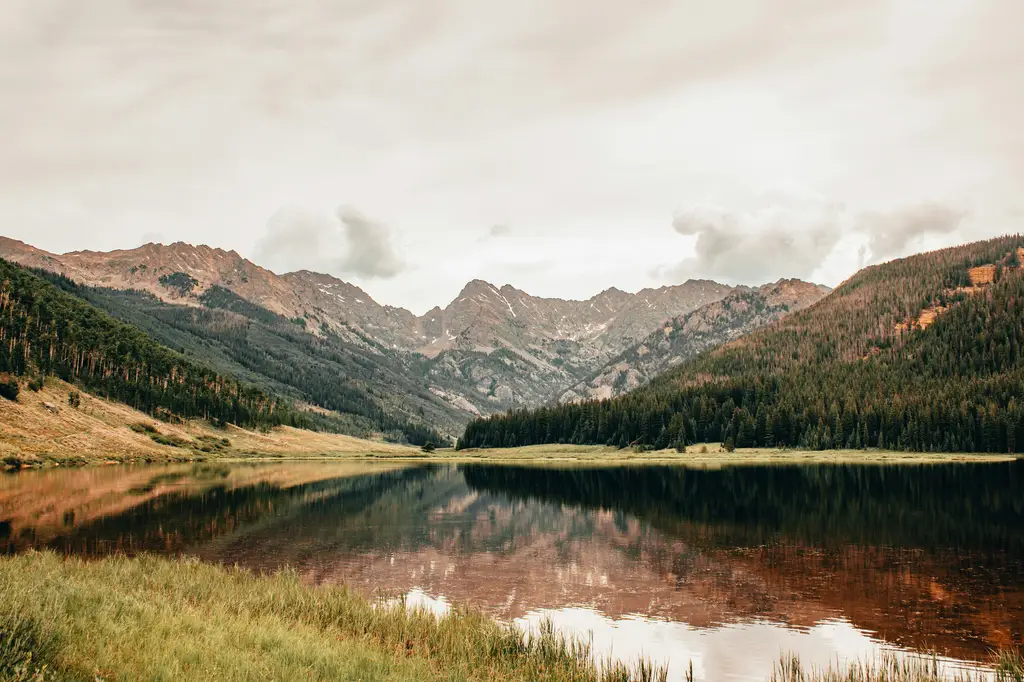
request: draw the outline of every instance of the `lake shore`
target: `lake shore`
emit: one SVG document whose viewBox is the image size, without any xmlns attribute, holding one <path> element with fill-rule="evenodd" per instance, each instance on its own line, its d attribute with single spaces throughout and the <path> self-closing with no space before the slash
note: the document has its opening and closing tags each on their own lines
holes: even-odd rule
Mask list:
<svg viewBox="0 0 1024 682">
<path fill-rule="evenodd" d="M 549 462 L 558 463 L 613 464 L 665 464 L 706 467 L 759 464 L 919 464 L 962 462 L 1001 462 L 1017 460 L 1018 455 L 986 453 L 931 453 L 892 451 L 871 449 L 859 450 L 833 450 L 819 451 L 792 449 L 748 448 L 726 452 L 718 443 L 689 445 L 683 453 L 672 449 L 641 452 L 604 446 L 562 445 L 539 445 L 511 448 L 439 450 L 424 458 L 429 461 L 507 463 Z"/>
<path fill-rule="evenodd" d="M 669 670 L 643 659 L 628 664 L 599 656 L 586 644 L 546 626 L 529 633 L 499 623 L 474 610 L 457 607 L 440 616 L 421 609 L 408 609 L 402 600 L 372 602 L 344 587 L 308 586 L 291 570 L 264 577 L 243 569 L 217 566 L 190 559 L 114 556 L 94 561 L 62 557 L 50 551 L 0 557 L 0 678 L 14 680 L 171 679 L 189 681 L 217 679 L 358 679 L 367 682 L 409 682 L 431 679 L 510 682 L 664 682 Z M 930 682 L 946 678 L 944 666 L 928 656 L 905 658 L 888 653 L 876 661 L 852 662 L 846 667 L 807 670 L 794 655 L 785 654 L 763 678 L 772 682 L 829 682 L 840 679 L 861 682 Z M 997 682 L 1024 681 L 1024 664 L 1018 653 L 994 653 L 990 664 Z M 947 679 L 969 682 L 992 678 L 960 670 Z"/>
<path fill-rule="evenodd" d="M 562 445 L 556 444 L 506 448 L 422 451 L 417 447 L 344 435 L 278 427 L 264 433 L 232 426 L 218 429 L 201 420 L 177 423 L 161 422 L 124 404 L 81 393 L 81 406 L 72 408 L 66 401 L 72 386 L 51 377 L 40 391 L 22 391 L 17 401 L 0 400 L 0 469 L 37 468 L 65 466 L 212 461 L 253 461 L 371 459 L 431 462 L 545 463 L 578 463 L 590 465 L 665 464 L 705 467 L 758 464 L 867 463 L 890 464 L 1011 461 L 1017 455 L 986 453 L 928 453 L 864 450 L 738 449 L 729 453 L 718 444 L 689 445 L 684 453 L 671 449 L 641 452 L 604 446 Z"/>
<path fill-rule="evenodd" d="M 405 682 L 434 679 L 515 682 L 653 682 L 664 679 L 664 671 L 644 662 L 597 665 L 588 646 L 544 628 L 531 634 L 500 624 L 476 611 L 456 608 L 440 618 L 425 610 L 406 609 L 404 602 L 374 603 L 343 587 L 307 587 L 293 571 L 262 577 L 242 569 L 221 567 L 189 559 L 114 556 L 95 561 L 61 557 L 49 551 L 0 558 L 0 678 L 25 680 L 164 679 L 204 681 L 218 679 L 334 680 L 341 679 Z"/>
</svg>

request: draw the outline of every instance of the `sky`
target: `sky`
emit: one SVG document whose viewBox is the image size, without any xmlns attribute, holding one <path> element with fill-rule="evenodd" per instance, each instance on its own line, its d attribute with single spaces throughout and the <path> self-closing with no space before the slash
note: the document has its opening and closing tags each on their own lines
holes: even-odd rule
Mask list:
<svg viewBox="0 0 1024 682">
<path fill-rule="evenodd" d="M 333 274 L 365 288 L 377 301 L 421 311 L 449 301 L 473 277 L 515 286 L 535 295 L 583 299 L 611 286 L 630 291 L 703 277 L 750 285 L 792 276 L 835 285 L 862 266 L 922 250 L 1021 230 L 1024 215 L 1024 14 L 1022 0 L 588 0 L 174 0 L 5 0 L 0 17 L 0 233 L 51 251 L 128 249 L 150 241 L 202 243 L 234 250 L 279 273 L 304 268 Z"/>
</svg>

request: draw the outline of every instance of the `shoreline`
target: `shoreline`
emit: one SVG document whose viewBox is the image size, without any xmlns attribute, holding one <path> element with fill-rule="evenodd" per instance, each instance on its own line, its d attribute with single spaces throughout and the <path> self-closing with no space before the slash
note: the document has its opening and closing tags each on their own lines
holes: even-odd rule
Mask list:
<svg viewBox="0 0 1024 682">
<path fill-rule="evenodd" d="M 310 433 L 318 441 L 341 440 L 341 448 L 318 452 L 298 447 L 289 453 L 286 443 L 280 447 L 285 451 L 261 452 L 240 452 L 236 449 L 211 453 L 178 450 L 163 458 L 147 455 L 110 457 L 54 456 L 24 459 L 12 465 L 9 458 L 0 462 L 0 471 L 41 470 L 64 468 L 214 463 L 229 464 L 376 462 L 415 464 L 563 465 L 574 466 L 628 466 L 653 465 L 708 469 L 735 466 L 776 465 L 923 465 L 961 463 L 1004 463 L 1024 459 L 1020 454 L 974 453 L 928 453 L 870 450 L 836 450 L 830 451 L 747 449 L 699 452 L 700 446 L 689 446 L 694 452 L 679 453 L 674 450 L 652 451 L 637 453 L 599 446 L 532 446 L 506 449 L 438 450 L 428 454 L 413 447 L 381 443 L 379 452 L 375 447 L 379 443 L 336 434 Z"/>
<path fill-rule="evenodd" d="M 545 623 L 535 630 L 503 624 L 473 608 L 457 605 L 443 615 L 420 608 L 407 608 L 403 600 L 370 600 L 345 586 L 309 585 L 292 569 L 267 575 L 185 558 L 116 555 L 93 560 L 35 551 L 0 558 L 0 631 L 11 636 L 0 655 L 0 672 L 23 673 L 18 679 L 133 679 L 168 678 L 194 681 L 235 677 L 241 670 L 252 679 L 352 679 L 401 682 L 434 679 L 494 680 L 498 682 L 666 682 L 670 665 L 683 667 L 685 660 L 657 664 L 646 658 L 623 661 L 596 649 L 584 639 Z M 938 678 L 972 682 L 993 678 L 1009 682 L 1024 679 L 1024 661 L 1015 649 L 1005 649 L 965 670 L 924 652 L 884 653 L 879 658 L 831 664 L 825 669 L 804 666 L 794 653 L 780 652 L 778 661 L 762 675 L 766 682 L 828 682 L 833 680 L 931 682 Z"/>
<path fill-rule="evenodd" d="M 563 445 L 553 444 L 506 448 L 422 451 L 417 447 L 345 435 L 279 427 L 264 433 L 232 426 L 217 428 L 203 421 L 172 423 L 159 421 L 124 404 L 82 393 L 80 407 L 66 404 L 71 385 L 51 377 L 39 391 L 23 391 L 16 401 L 0 400 L 0 470 L 41 469 L 71 466 L 96 466 L 126 464 L 213 462 L 330 461 L 357 460 L 445 463 L 604 465 L 651 464 L 710 468 L 737 465 L 778 464 L 928 464 L 958 462 L 1003 462 L 1016 460 L 1019 455 L 994 453 L 928 453 L 870 450 L 739 449 L 728 453 L 717 443 L 690 445 L 681 453 L 673 449 L 640 452 L 606 446 Z"/>
</svg>

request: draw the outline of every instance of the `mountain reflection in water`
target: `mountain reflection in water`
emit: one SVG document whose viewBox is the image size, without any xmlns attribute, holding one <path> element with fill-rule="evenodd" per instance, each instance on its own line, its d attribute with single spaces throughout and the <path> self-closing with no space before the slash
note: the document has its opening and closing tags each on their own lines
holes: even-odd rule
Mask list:
<svg viewBox="0 0 1024 682">
<path fill-rule="evenodd" d="M 93 556 L 115 551 L 181 553 L 265 571 L 291 565 L 310 583 L 347 583 L 370 593 L 417 593 L 475 605 L 503 619 L 535 619 L 538 613 L 560 614 L 556 620 L 594 631 L 596 643 L 606 638 L 619 654 L 629 649 L 629 637 L 656 653 L 659 642 L 698 659 L 698 667 L 730 679 L 745 679 L 745 668 L 731 669 L 721 648 L 763 649 L 764 660 L 776 659 L 779 647 L 829 646 L 825 659 L 861 653 L 867 641 L 941 652 L 960 659 L 982 659 L 992 648 L 1020 645 L 1024 623 L 1024 499 L 1020 463 L 907 466 L 850 465 L 746 466 L 710 470 L 660 466 L 582 468 L 281 463 L 272 465 L 145 467 L 28 472 L 0 477 L 0 546 L 10 553 L 38 547 Z"/>
</svg>

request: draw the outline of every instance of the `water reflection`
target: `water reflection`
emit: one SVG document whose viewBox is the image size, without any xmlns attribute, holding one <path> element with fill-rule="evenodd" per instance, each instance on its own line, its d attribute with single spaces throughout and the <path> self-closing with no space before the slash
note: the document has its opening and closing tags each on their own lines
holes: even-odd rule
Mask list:
<svg viewBox="0 0 1024 682">
<path fill-rule="evenodd" d="M 563 468 L 468 465 L 457 467 L 344 464 L 284 464 L 255 466 L 134 468 L 31 472 L 0 478 L 0 545 L 12 553 L 36 546 L 92 555 L 113 551 L 185 553 L 265 571 L 292 565 L 311 583 L 347 582 L 370 592 L 409 593 L 472 603 L 502 618 L 530 620 L 546 613 L 567 626 L 594 631 L 595 642 L 624 655 L 640 649 L 650 654 L 690 658 L 707 679 L 761 679 L 781 649 L 802 651 L 806 659 L 825 662 L 839 654 L 857 657 L 883 643 L 917 649 L 936 649 L 963 660 L 983 658 L 991 648 L 1019 645 L 1024 624 L 1024 499 L 1021 494 L 1021 463 L 882 467 L 840 465 L 740 467 L 712 470 L 665 467 Z"/>
</svg>

